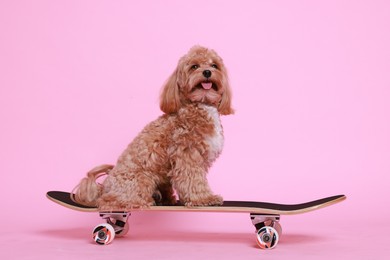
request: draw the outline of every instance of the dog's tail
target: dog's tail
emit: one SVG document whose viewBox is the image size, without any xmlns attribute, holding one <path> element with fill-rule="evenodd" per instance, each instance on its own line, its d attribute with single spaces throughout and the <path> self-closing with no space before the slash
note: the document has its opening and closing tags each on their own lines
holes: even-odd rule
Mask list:
<svg viewBox="0 0 390 260">
<path fill-rule="evenodd" d="M 106 165 L 101 165 L 94 168 L 87 173 L 87 177 L 83 178 L 77 186 L 73 190 L 71 194 L 71 199 L 75 202 L 87 206 L 93 207 L 97 207 L 97 199 L 101 196 L 103 189 L 103 185 L 97 182 L 97 179 L 105 175 L 108 175 L 111 170 L 112 170 L 114 166 L 105 164 Z"/>
</svg>

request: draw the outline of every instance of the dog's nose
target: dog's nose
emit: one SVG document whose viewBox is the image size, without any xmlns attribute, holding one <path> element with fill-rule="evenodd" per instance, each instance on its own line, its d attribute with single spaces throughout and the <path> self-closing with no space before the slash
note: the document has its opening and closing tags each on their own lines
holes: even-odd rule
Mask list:
<svg viewBox="0 0 390 260">
<path fill-rule="evenodd" d="M 210 70 L 204 70 L 203 73 L 204 77 L 208 78 L 211 77 L 211 73 L 212 74 Z"/>
</svg>

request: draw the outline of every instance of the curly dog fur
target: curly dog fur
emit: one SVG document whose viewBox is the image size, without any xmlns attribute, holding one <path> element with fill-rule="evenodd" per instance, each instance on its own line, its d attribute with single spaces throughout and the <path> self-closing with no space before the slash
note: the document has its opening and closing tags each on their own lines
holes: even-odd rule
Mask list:
<svg viewBox="0 0 390 260">
<path fill-rule="evenodd" d="M 129 145 L 119 158 L 115 166 L 103 165 L 91 170 L 78 186 L 75 191 L 75 200 L 83 205 L 97 206 L 101 210 L 127 210 L 138 207 L 148 207 L 156 204 L 156 200 L 163 204 L 176 204 L 175 190 L 182 204 L 189 206 L 220 205 L 223 201 L 221 196 L 213 194 L 209 186 L 206 176 L 210 167 L 222 151 L 223 145 L 223 131 L 220 121 L 220 115 L 228 115 L 234 112 L 231 106 L 231 93 L 226 70 L 222 60 L 215 51 L 199 46 L 193 46 L 188 53 L 179 60 L 177 68 L 166 82 L 160 97 L 160 107 L 164 114 L 147 125 Z M 97 183 L 96 178 L 108 173 L 102 184 Z"/>
</svg>

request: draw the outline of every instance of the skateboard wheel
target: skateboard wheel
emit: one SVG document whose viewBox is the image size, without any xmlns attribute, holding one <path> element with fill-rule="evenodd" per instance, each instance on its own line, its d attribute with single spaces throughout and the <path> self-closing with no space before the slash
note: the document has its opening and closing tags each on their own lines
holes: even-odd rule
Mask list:
<svg viewBox="0 0 390 260">
<path fill-rule="evenodd" d="M 279 222 L 274 222 L 272 226 L 277 232 L 280 239 L 281 236 L 282 238 L 282 228 Z"/>
<path fill-rule="evenodd" d="M 93 229 L 93 238 L 96 243 L 100 245 L 106 245 L 112 242 L 115 236 L 115 231 L 113 227 L 109 224 L 106 223 L 98 225 Z"/>
<path fill-rule="evenodd" d="M 279 240 L 279 235 L 276 229 L 272 227 L 268 226 L 263 226 L 265 227 L 260 228 L 257 233 L 257 242 L 258 246 L 262 249 L 270 249 L 275 248 Z"/>
</svg>

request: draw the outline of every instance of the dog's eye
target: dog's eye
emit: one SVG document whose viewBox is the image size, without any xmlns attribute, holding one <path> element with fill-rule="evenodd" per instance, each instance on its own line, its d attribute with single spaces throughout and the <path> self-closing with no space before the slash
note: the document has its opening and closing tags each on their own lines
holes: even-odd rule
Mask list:
<svg viewBox="0 0 390 260">
<path fill-rule="evenodd" d="M 195 70 L 199 68 L 199 65 L 192 65 L 191 68 L 193 70 Z"/>
<path fill-rule="evenodd" d="M 212 64 L 212 67 L 216 69 L 218 69 L 218 65 L 216 64 Z"/>
</svg>

